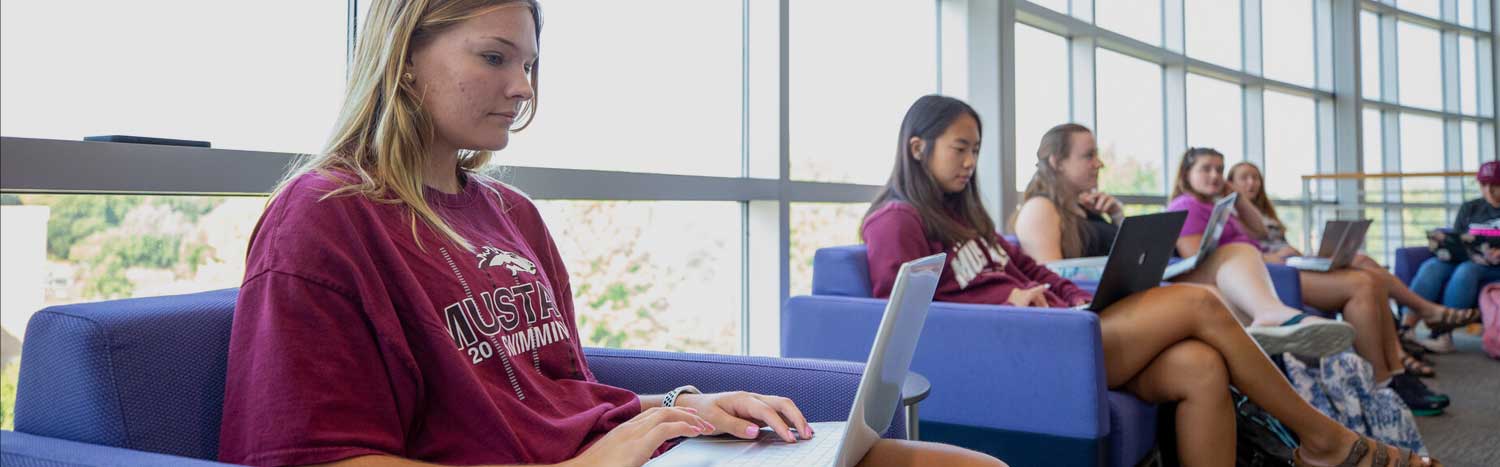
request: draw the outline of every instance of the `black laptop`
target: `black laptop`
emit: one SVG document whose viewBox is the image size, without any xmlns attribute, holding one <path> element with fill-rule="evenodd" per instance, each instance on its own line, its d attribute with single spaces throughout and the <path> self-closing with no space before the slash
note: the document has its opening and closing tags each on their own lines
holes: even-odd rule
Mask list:
<svg viewBox="0 0 1500 467">
<path fill-rule="evenodd" d="M 1175 243 L 1187 215 L 1186 211 L 1170 211 L 1153 214 L 1133 216 L 1125 219 L 1112 244 L 1110 254 L 1092 302 L 1077 308 L 1098 312 L 1129 295 L 1158 286 L 1175 249 Z"/>
</svg>

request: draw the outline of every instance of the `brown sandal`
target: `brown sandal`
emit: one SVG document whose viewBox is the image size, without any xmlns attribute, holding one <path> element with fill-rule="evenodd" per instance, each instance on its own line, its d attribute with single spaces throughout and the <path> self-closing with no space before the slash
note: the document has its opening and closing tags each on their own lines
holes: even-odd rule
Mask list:
<svg viewBox="0 0 1500 467">
<path fill-rule="evenodd" d="M 1429 365 L 1420 359 L 1408 354 L 1403 356 L 1402 361 L 1403 366 L 1408 373 L 1421 377 L 1432 377 L 1436 376 L 1435 370 Z"/>
<path fill-rule="evenodd" d="M 1459 310 L 1445 307 L 1441 312 L 1431 316 L 1423 318 L 1423 321 L 1430 330 L 1435 333 L 1443 333 L 1473 323 L 1481 322 L 1482 317 L 1481 313 L 1476 308 L 1470 308 Z"/>
<path fill-rule="evenodd" d="M 1370 444 L 1374 444 L 1373 455 L 1370 467 L 1391 467 L 1391 458 L 1388 445 L 1381 442 L 1367 437 L 1361 436 L 1351 447 L 1344 460 L 1334 467 L 1357 467 L 1360 460 L 1371 454 Z M 1396 460 L 1395 467 L 1412 467 L 1411 459 L 1415 453 L 1407 449 L 1398 448 L 1396 453 L 1400 456 Z M 1298 467 L 1314 467 L 1300 457 L 1300 448 L 1293 451 L 1293 464 Z M 1430 457 L 1423 457 L 1427 467 L 1440 467 L 1444 465 L 1439 461 Z"/>
</svg>

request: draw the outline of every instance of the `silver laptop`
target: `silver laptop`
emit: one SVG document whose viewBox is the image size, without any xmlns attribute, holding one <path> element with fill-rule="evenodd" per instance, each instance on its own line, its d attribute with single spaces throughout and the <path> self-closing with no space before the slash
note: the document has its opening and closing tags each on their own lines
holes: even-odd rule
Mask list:
<svg viewBox="0 0 1500 467">
<path fill-rule="evenodd" d="M 1216 250 L 1221 234 L 1238 197 L 1238 193 L 1230 193 L 1229 195 L 1217 201 L 1206 226 L 1201 241 L 1199 251 L 1193 256 L 1168 266 L 1165 271 L 1162 279 L 1167 280 L 1192 270 L 1197 266 L 1198 262 L 1207 258 Z"/>
<path fill-rule="evenodd" d="M 1367 231 L 1372 221 L 1367 219 L 1359 221 L 1328 221 L 1325 226 L 1317 256 L 1312 257 L 1300 256 L 1287 258 L 1286 265 L 1300 270 L 1323 272 L 1345 268 L 1349 265 L 1364 243 Z"/>
<path fill-rule="evenodd" d="M 857 464 L 891 424 L 901 400 L 901 391 L 931 302 L 945 263 L 946 254 L 941 253 L 902 264 L 879 327 L 847 421 L 810 423 L 816 434 L 812 439 L 786 443 L 765 429 L 756 440 L 743 440 L 723 435 L 688 439 L 645 465 L 652 467 L 685 466 L 793 465 L 850 467 Z"/>
</svg>

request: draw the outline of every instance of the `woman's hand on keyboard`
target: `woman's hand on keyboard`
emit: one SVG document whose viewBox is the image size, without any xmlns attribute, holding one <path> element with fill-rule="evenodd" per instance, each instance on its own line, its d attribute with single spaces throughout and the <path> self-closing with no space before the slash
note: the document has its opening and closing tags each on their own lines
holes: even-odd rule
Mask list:
<svg viewBox="0 0 1500 467">
<path fill-rule="evenodd" d="M 694 437 L 715 431 L 714 425 L 702 418 L 694 408 L 680 407 L 659 407 L 648 409 L 608 432 L 581 455 L 562 464 L 562 466 L 642 466 L 665 441 L 680 437 Z"/>
<path fill-rule="evenodd" d="M 680 407 L 690 407 L 698 410 L 698 415 L 720 429 L 708 434 L 726 433 L 744 439 L 752 439 L 758 436 L 761 425 L 771 427 L 784 442 L 795 442 L 797 438 L 792 435 L 790 428 L 795 427 L 802 439 L 811 439 L 813 433 L 805 418 L 795 404 L 789 398 L 744 392 L 727 392 L 711 394 L 682 394 L 675 403 Z"/>
</svg>

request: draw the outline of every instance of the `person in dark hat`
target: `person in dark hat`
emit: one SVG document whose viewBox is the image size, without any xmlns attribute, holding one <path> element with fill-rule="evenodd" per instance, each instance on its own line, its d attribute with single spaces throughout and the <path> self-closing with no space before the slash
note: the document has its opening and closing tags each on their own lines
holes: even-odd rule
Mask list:
<svg viewBox="0 0 1500 467">
<path fill-rule="evenodd" d="M 1500 281 L 1500 249 L 1480 247 L 1467 254 L 1438 255 L 1425 261 L 1420 267 L 1411 284 L 1412 290 L 1427 299 L 1440 302 L 1447 308 L 1441 317 L 1443 322 L 1464 323 L 1478 322 L 1479 313 L 1476 308 L 1480 289 L 1488 283 Z M 1477 237 L 1472 243 L 1483 244 L 1493 231 L 1500 230 L 1500 161 L 1489 161 L 1481 165 L 1477 175 L 1481 196 L 1465 203 L 1459 208 L 1450 231 L 1442 235 L 1464 238 L 1471 234 Z M 1451 337 L 1444 335 L 1435 339 L 1421 339 L 1414 335 L 1409 335 L 1431 351 L 1452 351 Z"/>
</svg>

